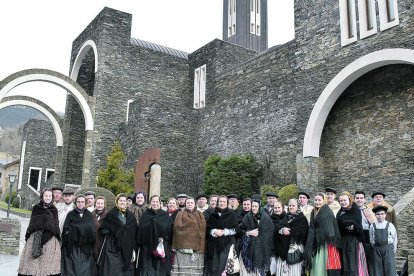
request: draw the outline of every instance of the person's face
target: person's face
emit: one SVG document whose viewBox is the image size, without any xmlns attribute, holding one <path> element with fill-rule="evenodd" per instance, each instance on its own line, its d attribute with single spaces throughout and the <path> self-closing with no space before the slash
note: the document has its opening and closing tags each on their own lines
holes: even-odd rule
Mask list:
<svg viewBox="0 0 414 276">
<path fill-rule="evenodd" d="M 267 202 L 269 206 L 274 206 L 274 205 L 277 200 L 277 198 L 272 196 L 268 196 L 267 198 Z"/>
<path fill-rule="evenodd" d="M 103 199 L 97 199 L 95 205 L 95 209 L 99 211 L 103 210 L 105 206 L 105 203 Z"/>
<path fill-rule="evenodd" d="M 43 194 L 43 200 L 45 203 L 49 203 L 52 202 L 53 196 L 52 191 L 45 191 Z"/>
<path fill-rule="evenodd" d="M 349 196 L 341 195 L 339 198 L 339 202 L 341 206 L 342 207 L 346 208 L 347 207 L 350 205 L 350 201 L 348 197 Z"/>
<path fill-rule="evenodd" d="M 218 204 L 219 208 L 224 209 L 227 207 L 227 199 L 224 197 L 220 197 L 218 200 Z"/>
<path fill-rule="evenodd" d="M 121 198 L 120 196 L 117 202 L 118 207 L 122 209 L 125 209 L 127 206 L 127 198 L 122 196 Z"/>
<path fill-rule="evenodd" d="M 132 205 L 133 204 L 132 199 L 129 199 L 128 197 L 127 201 L 127 205 L 128 207 Z"/>
<path fill-rule="evenodd" d="M 255 214 L 257 214 L 259 210 L 259 203 L 255 202 L 252 202 L 251 207 L 251 211 Z"/>
<path fill-rule="evenodd" d="M 375 215 L 377 219 L 379 222 L 383 222 L 384 221 L 386 217 L 386 213 L 384 211 L 380 211 L 375 214 Z"/>
<path fill-rule="evenodd" d="M 245 200 L 247 201 L 243 201 L 243 210 L 247 212 L 251 210 L 252 206 L 250 205 L 252 205 L 250 200 Z"/>
<path fill-rule="evenodd" d="M 195 203 L 194 199 L 187 199 L 186 202 L 186 209 L 191 210 L 189 211 L 193 211 L 195 207 Z"/>
<path fill-rule="evenodd" d="M 173 199 L 172 199 L 168 201 L 167 208 L 170 210 L 176 210 L 177 208 L 177 201 Z"/>
<path fill-rule="evenodd" d="M 229 204 L 232 209 L 237 209 L 237 208 L 239 205 L 239 203 L 237 199 L 235 198 L 230 198 L 229 200 Z"/>
<path fill-rule="evenodd" d="M 86 208 L 85 207 L 86 203 L 86 199 L 83 197 L 79 197 L 76 199 L 76 203 L 75 203 L 77 208 L 80 209 Z"/>
<path fill-rule="evenodd" d="M 289 201 L 288 207 L 289 211 L 289 213 L 293 214 L 297 212 L 298 208 L 297 202 L 292 200 L 293 201 Z"/>
<path fill-rule="evenodd" d="M 74 198 L 74 195 L 72 194 L 64 194 L 63 196 L 64 202 L 68 205 L 72 203 Z"/>
<path fill-rule="evenodd" d="M 62 191 L 58 190 L 54 190 L 53 193 L 53 197 L 55 202 L 59 202 L 62 198 Z"/>
<path fill-rule="evenodd" d="M 197 205 L 201 208 L 203 208 L 207 203 L 207 199 L 204 197 L 200 197 L 197 201 Z"/>
<path fill-rule="evenodd" d="M 274 206 L 274 213 L 278 215 L 282 214 L 283 210 L 282 204 L 280 202 L 276 202 Z"/>
<path fill-rule="evenodd" d="M 152 209 L 155 210 L 159 210 L 160 208 L 160 199 L 157 197 L 153 197 L 150 203 Z"/>
<path fill-rule="evenodd" d="M 145 203 L 145 199 L 143 194 L 140 193 L 136 195 L 136 204 L 139 205 L 143 205 Z"/>
<path fill-rule="evenodd" d="M 375 195 L 373 199 L 374 203 L 377 205 L 383 205 L 384 201 L 384 197 L 381 195 Z"/>
<path fill-rule="evenodd" d="M 314 197 L 314 204 L 316 208 L 319 208 L 323 206 L 323 198 L 320 196 L 318 195 Z"/>
<path fill-rule="evenodd" d="M 185 205 L 186 198 L 179 198 L 177 199 L 178 203 L 179 208 L 180 207 L 184 207 Z"/>
<path fill-rule="evenodd" d="M 305 206 L 307 205 L 309 200 L 308 199 L 306 196 L 301 194 L 302 195 L 299 195 L 298 199 L 299 203 L 301 206 Z"/>
<path fill-rule="evenodd" d="M 354 198 L 355 202 L 359 207 L 363 207 L 364 206 L 366 202 L 365 197 L 363 194 L 355 194 Z"/>
<path fill-rule="evenodd" d="M 94 206 L 95 198 L 93 195 L 87 195 L 86 198 L 86 200 L 88 207 Z"/>
<path fill-rule="evenodd" d="M 327 197 L 327 202 L 330 204 L 335 200 L 336 196 L 336 194 L 331 192 L 328 192 L 326 193 Z"/>
<path fill-rule="evenodd" d="M 210 204 L 208 205 L 212 208 L 216 208 L 217 204 L 218 197 L 217 199 L 217 197 L 213 197 L 210 199 Z"/>
</svg>

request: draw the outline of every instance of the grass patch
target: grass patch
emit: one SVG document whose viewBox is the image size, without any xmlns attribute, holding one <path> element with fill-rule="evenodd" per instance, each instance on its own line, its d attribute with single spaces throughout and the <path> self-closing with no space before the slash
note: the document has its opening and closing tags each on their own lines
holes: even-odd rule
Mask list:
<svg viewBox="0 0 414 276">
<path fill-rule="evenodd" d="M 33 213 L 29 210 L 17 208 L 10 206 L 10 210 L 16 212 L 26 214 L 30 214 Z M 0 207 L 6 209 L 7 211 L 8 205 L 9 204 L 3 201 L 0 201 Z"/>
</svg>

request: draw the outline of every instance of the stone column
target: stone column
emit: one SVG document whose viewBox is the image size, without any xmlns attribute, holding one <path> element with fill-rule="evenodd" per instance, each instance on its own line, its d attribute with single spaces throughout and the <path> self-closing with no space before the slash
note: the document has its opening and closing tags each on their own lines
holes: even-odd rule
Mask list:
<svg viewBox="0 0 414 276">
<path fill-rule="evenodd" d="M 64 178 L 63 180 L 64 173 L 62 173 L 63 157 L 63 148 L 62 146 L 58 146 L 57 148 L 56 146 L 55 165 L 54 181 L 53 186 L 59 185 L 60 186 L 64 186 L 62 185 L 64 182 Z"/>
<path fill-rule="evenodd" d="M 158 164 L 153 164 L 150 169 L 150 183 L 149 194 L 149 198 L 153 195 L 160 195 L 161 185 L 161 166 Z"/>
<path fill-rule="evenodd" d="M 82 185 L 81 183 L 82 188 L 91 187 L 95 187 L 96 185 L 96 180 L 94 179 L 92 180 L 90 179 L 91 175 L 90 171 L 91 169 L 91 160 L 93 131 L 91 130 L 87 130 L 85 136 L 85 140 L 84 157 L 83 161 L 82 180 Z"/>
<path fill-rule="evenodd" d="M 322 168 L 323 164 L 323 158 L 313 157 L 304 157 L 300 154 L 298 154 L 296 159 L 297 171 L 297 184 L 300 188 L 312 193 L 319 191 L 320 185 L 322 181 L 323 177 L 322 172 L 323 172 Z"/>
</svg>

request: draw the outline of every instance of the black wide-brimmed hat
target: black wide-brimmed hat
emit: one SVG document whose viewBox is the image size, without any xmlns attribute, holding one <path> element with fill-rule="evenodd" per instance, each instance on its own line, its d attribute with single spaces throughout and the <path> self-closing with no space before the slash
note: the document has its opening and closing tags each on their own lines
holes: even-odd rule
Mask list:
<svg viewBox="0 0 414 276">
<path fill-rule="evenodd" d="M 207 195 L 205 194 L 199 194 L 196 198 L 196 202 L 199 198 L 203 198 L 203 197 L 207 199 Z"/>
<path fill-rule="evenodd" d="M 385 198 L 386 195 L 382 192 L 375 192 L 370 196 L 373 198 L 377 195 L 381 195 Z"/>
<path fill-rule="evenodd" d="M 278 198 L 278 196 L 276 192 L 270 192 L 266 193 L 266 196 L 269 197 L 274 197 Z"/>
<path fill-rule="evenodd" d="M 235 194 L 231 194 L 227 195 L 228 200 L 229 199 L 234 198 L 238 200 L 239 199 L 237 195 Z"/>
<path fill-rule="evenodd" d="M 384 211 L 386 213 L 388 210 L 389 209 L 385 206 L 380 205 L 375 207 L 371 210 L 375 213 L 380 212 L 380 211 Z"/>
<path fill-rule="evenodd" d="M 299 195 L 303 195 L 307 197 L 307 199 L 310 199 L 310 195 L 306 192 L 305 191 L 301 191 L 298 193 L 298 197 Z"/>
<path fill-rule="evenodd" d="M 332 193 L 337 194 L 337 191 L 335 189 L 328 187 L 325 188 L 325 193 L 331 192 Z"/>
</svg>

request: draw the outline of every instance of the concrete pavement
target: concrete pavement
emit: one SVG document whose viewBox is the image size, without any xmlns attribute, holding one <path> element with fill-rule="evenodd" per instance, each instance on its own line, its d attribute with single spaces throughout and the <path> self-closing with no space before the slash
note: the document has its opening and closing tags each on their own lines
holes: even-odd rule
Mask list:
<svg viewBox="0 0 414 276">
<path fill-rule="evenodd" d="M 20 255 L 22 252 L 23 248 L 25 244 L 25 235 L 29 222 L 30 218 L 22 218 L 18 216 L 11 214 L 10 213 L 10 218 L 17 219 L 20 221 L 21 225 L 20 243 L 19 252 L 19 256 L 11 255 L 1 255 L 0 253 L 0 274 L 3 276 L 13 276 L 17 275 L 17 270 L 19 265 Z M 0 216 L 1 218 L 5 218 L 7 216 L 6 212 L 0 210 Z"/>
</svg>

